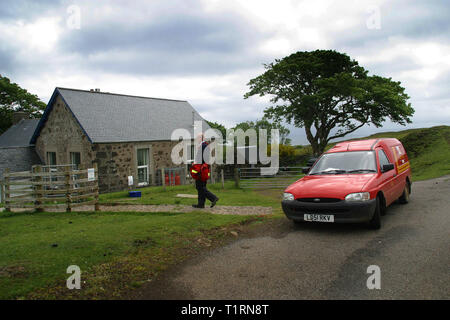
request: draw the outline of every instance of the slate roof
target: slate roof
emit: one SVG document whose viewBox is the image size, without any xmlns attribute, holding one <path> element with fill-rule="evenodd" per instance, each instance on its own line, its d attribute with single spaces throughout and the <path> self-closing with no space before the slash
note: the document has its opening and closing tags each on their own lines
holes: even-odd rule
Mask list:
<svg viewBox="0 0 450 320">
<path fill-rule="evenodd" d="M 116 94 L 104 92 L 94 92 L 76 89 L 56 88 L 32 139 L 34 144 L 53 106 L 53 101 L 59 93 L 63 100 L 89 139 L 93 143 L 124 142 L 153 141 L 170 140 L 173 130 L 180 128 L 188 129 L 193 137 L 193 128 L 192 124 L 193 116 L 195 121 L 203 121 L 202 127 L 203 131 L 209 128 L 207 123 L 187 101 L 154 98 Z"/>
<path fill-rule="evenodd" d="M 23 147 L 27 147 L 31 145 L 30 141 L 39 123 L 39 119 L 22 119 L 16 124 L 12 126 L 0 136 L 0 148 Z"/>
</svg>

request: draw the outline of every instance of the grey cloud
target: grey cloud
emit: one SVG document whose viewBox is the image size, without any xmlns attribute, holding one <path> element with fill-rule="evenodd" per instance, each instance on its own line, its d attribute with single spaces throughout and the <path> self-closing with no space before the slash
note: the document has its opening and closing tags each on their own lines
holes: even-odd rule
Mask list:
<svg viewBox="0 0 450 320">
<path fill-rule="evenodd" d="M 37 16 L 41 16 L 47 14 L 45 13 L 58 6 L 65 1 L 63 0 L 41 0 L 37 1 L 29 0 L 16 0 L 12 1 L 2 0 L 0 4 L 0 19 L 3 20 L 31 19 Z"/>
<path fill-rule="evenodd" d="M 144 22 L 128 23 L 124 20 L 104 19 L 96 23 L 91 21 L 79 30 L 66 32 L 60 43 L 60 50 L 69 53 L 76 53 L 83 59 L 82 63 L 86 69 L 95 69 L 111 72 L 149 74 L 213 74 L 230 72 L 239 68 L 250 68 L 263 62 L 266 57 L 253 53 L 252 49 L 263 39 L 271 35 L 261 33 L 241 16 L 235 13 L 203 14 L 201 8 L 185 12 L 173 12 Z"/>
<path fill-rule="evenodd" d="M 369 71 L 369 74 L 374 74 L 385 77 L 392 77 L 394 73 L 405 71 L 412 70 L 422 67 L 418 63 L 413 60 L 410 56 L 400 56 L 393 59 L 388 62 L 374 62 L 360 63 L 365 69 Z M 392 79 L 397 81 L 399 79 Z M 373 71 L 376 70 L 376 72 Z"/>
<path fill-rule="evenodd" d="M 360 23 L 358 27 L 348 30 L 344 33 L 336 33 L 329 38 L 334 39 L 333 45 L 338 48 L 349 48 L 371 46 L 375 43 L 379 43 L 387 41 L 389 37 L 401 37 L 422 40 L 422 39 L 448 42 L 450 38 L 450 25 L 448 21 L 450 14 L 448 3 L 438 0 L 422 1 L 418 0 L 412 1 L 400 0 L 402 1 L 390 1 L 380 7 L 381 29 L 368 29 L 366 24 L 369 14 L 361 16 Z"/>
<path fill-rule="evenodd" d="M 8 50 L 0 49 L 0 74 L 6 76 L 14 71 L 18 66 L 13 55 L 12 51 Z"/>
</svg>

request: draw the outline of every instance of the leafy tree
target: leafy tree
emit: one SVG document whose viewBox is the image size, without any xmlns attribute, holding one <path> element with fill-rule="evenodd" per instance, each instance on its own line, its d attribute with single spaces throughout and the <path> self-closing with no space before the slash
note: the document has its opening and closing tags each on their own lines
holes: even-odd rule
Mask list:
<svg viewBox="0 0 450 320">
<path fill-rule="evenodd" d="M 407 101 L 409 97 L 400 83 L 375 75 L 369 76 L 367 71 L 347 55 L 333 50 L 317 50 L 310 52 L 298 52 L 269 64 L 264 65 L 266 70 L 263 74 L 249 81 L 248 85 L 250 89 L 243 97 L 248 98 L 254 95 L 266 96 L 270 94 L 273 105 L 265 110 L 265 116 L 276 121 L 284 120 L 298 127 L 304 127 L 307 138 L 311 145 L 315 155 L 320 155 L 330 140 L 342 137 L 367 124 L 372 124 L 379 128 L 388 116 L 392 121 L 403 125 L 410 123 L 414 110 Z M 330 134 L 333 128 L 338 129 L 334 134 Z"/>
<path fill-rule="evenodd" d="M 11 83 L 10 79 L 7 78 L 0 75 L 0 134 L 7 130 L 12 124 L 12 116 L 15 111 L 24 111 L 29 113 L 31 118 L 40 118 L 46 106 L 44 102 L 40 101 L 36 95 L 30 93 L 15 83 Z"/>
<path fill-rule="evenodd" d="M 220 131 L 224 140 L 225 140 L 226 134 L 226 127 L 221 124 L 214 122 L 206 121 L 208 124 L 212 129 L 216 129 Z"/>
<path fill-rule="evenodd" d="M 259 142 L 259 129 L 266 129 L 267 131 L 268 144 L 272 143 L 271 142 L 271 129 L 278 129 L 279 131 L 280 144 L 284 144 L 286 145 L 290 144 L 291 140 L 287 137 L 290 133 L 290 130 L 283 126 L 279 123 L 275 122 L 270 122 L 267 118 L 263 117 L 262 119 L 254 121 L 247 121 L 239 123 L 232 129 L 241 129 L 245 131 L 252 128 L 256 130 L 258 137 Z"/>
</svg>

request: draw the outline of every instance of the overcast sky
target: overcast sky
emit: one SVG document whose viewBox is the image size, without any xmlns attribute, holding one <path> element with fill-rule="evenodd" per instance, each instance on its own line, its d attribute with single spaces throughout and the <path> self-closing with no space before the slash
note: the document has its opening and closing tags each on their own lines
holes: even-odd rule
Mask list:
<svg viewBox="0 0 450 320">
<path fill-rule="evenodd" d="M 448 1 L 438 0 L 340 1 L 322 0 L 304 1 L 164 0 L 131 1 L 120 0 L 82 1 L 74 0 L 52 1 L 0 0 L 0 74 L 9 78 L 47 102 L 56 86 L 82 89 L 99 88 L 103 91 L 135 95 L 188 100 L 206 120 L 219 122 L 229 127 L 239 122 L 261 118 L 266 107 L 270 105 L 268 100 L 255 97 L 243 100 L 248 81 L 264 71 L 263 65 L 298 51 L 321 49 L 334 49 L 348 54 L 373 74 L 392 78 L 402 83 L 416 112 L 408 128 L 450 124 L 450 6 Z M 406 128 L 386 122 L 382 130 L 371 126 L 362 128 L 349 137 L 362 136 L 378 131 L 394 131 Z M 290 127 L 293 144 L 306 144 L 304 129 Z"/>
</svg>

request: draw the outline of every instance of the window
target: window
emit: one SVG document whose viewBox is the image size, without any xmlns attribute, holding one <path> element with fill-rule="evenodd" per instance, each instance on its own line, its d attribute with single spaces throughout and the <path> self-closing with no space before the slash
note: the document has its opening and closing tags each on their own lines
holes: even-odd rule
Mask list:
<svg viewBox="0 0 450 320">
<path fill-rule="evenodd" d="M 80 152 L 71 152 L 70 155 L 70 161 L 73 166 L 73 169 L 78 169 L 80 164 L 81 164 L 81 157 Z"/>
<path fill-rule="evenodd" d="M 138 180 L 138 184 L 141 185 L 148 185 L 149 183 L 149 150 L 150 149 L 147 148 L 143 149 L 138 149 L 137 152 L 137 160 Z"/>
<path fill-rule="evenodd" d="M 56 158 L 56 152 L 47 152 L 47 165 L 50 166 L 55 166 L 57 165 Z M 50 167 L 49 170 L 50 173 L 55 173 L 57 172 L 57 168 L 55 167 Z M 57 177 L 50 176 L 49 181 L 56 181 L 58 180 Z"/>
<path fill-rule="evenodd" d="M 378 150 L 378 154 L 380 166 L 380 168 L 383 168 L 383 165 L 387 164 L 391 164 L 390 163 L 386 155 L 383 150 L 379 149 L 381 150 Z"/>
<path fill-rule="evenodd" d="M 57 164 L 56 161 L 56 152 L 47 152 L 47 165 L 52 166 L 56 165 Z"/>
<path fill-rule="evenodd" d="M 72 169 L 74 170 L 78 170 L 81 163 L 81 157 L 80 152 L 70 152 L 70 161 L 72 165 Z M 79 179 L 79 175 L 73 175 L 72 178 L 74 181 L 78 179 Z M 75 189 L 79 187 L 79 185 L 78 184 L 74 184 L 74 187 Z"/>
<path fill-rule="evenodd" d="M 330 153 L 322 155 L 314 167 L 311 169 L 310 174 L 341 173 L 352 173 L 377 172 L 376 167 L 375 156 L 372 151 L 353 151 L 351 152 L 342 152 Z"/>
</svg>

